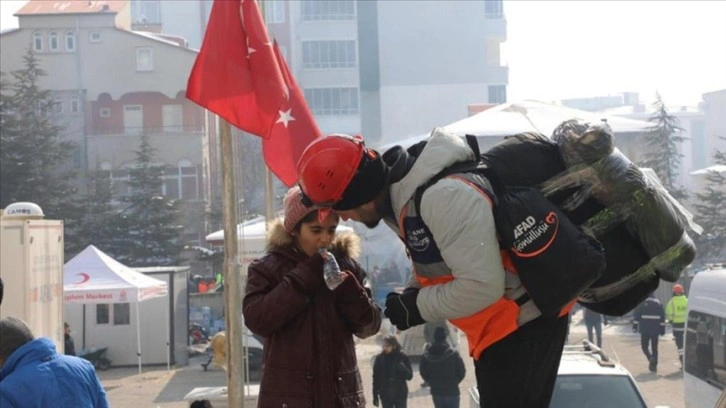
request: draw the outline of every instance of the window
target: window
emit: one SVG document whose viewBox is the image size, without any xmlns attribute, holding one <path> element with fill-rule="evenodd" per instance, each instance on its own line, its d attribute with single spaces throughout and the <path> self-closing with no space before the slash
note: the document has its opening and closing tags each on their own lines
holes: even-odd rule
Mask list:
<svg viewBox="0 0 726 408">
<path fill-rule="evenodd" d="M 69 101 L 69 112 L 73 114 L 78 114 L 80 111 L 80 103 L 79 99 L 75 97 L 71 97 Z"/>
<path fill-rule="evenodd" d="M 506 97 L 506 85 L 492 85 L 488 87 L 488 103 L 505 103 L 507 98 Z"/>
<path fill-rule="evenodd" d="M 326 20 L 351 20 L 355 18 L 355 0 L 308 0 L 302 2 L 302 18 L 307 21 Z"/>
<path fill-rule="evenodd" d="M 96 324 L 110 324 L 110 312 L 108 304 L 96 304 Z"/>
<path fill-rule="evenodd" d="M 303 49 L 303 68 L 309 69 L 326 68 L 354 68 L 357 62 L 356 45 L 354 40 L 340 40 L 338 41 L 303 41 L 302 45 Z"/>
<path fill-rule="evenodd" d="M 137 71 L 153 71 L 153 49 L 150 47 L 140 47 L 136 49 L 136 55 Z"/>
<path fill-rule="evenodd" d="M 50 111 L 54 114 L 62 114 L 64 110 L 63 107 L 63 99 L 60 97 L 55 97 L 52 102 Z"/>
<path fill-rule="evenodd" d="M 112 321 L 114 325 L 130 325 L 130 303 L 115 303 L 113 304 L 96 304 L 96 324 L 99 325 L 111 324 Z"/>
<path fill-rule="evenodd" d="M 96 43 L 100 43 L 102 40 L 102 36 L 101 32 L 97 31 L 90 31 L 89 34 L 89 42 Z"/>
<path fill-rule="evenodd" d="M 503 0 L 485 0 L 485 18 L 503 18 Z"/>
<path fill-rule="evenodd" d="M 323 115 L 357 114 L 359 111 L 358 88 L 309 88 L 304 91 L 305 97 L 310 107 L 314 114 Z"/>
<path fill-rule="evenodd" d="M 281 23 L 285 23 L 285 2 L 281 0 L 267 0 L 264 4 L 265 20 L 267 24 Z"/>
<path fill-rule="evenodd" d="M 719 368 L 719 356 L 723 356 L 726 351 L 726 319 L 716 316 L 697 311 L 690 311 L 688 315 L 685 344 L 685 372 L 720 389 L 724 389 L 726 385 L 726 371 Z"/>
<path fill-rule="evenodd" d="M 164 173 L 163 194 L 170 199 L 177 199 L 194 200 L 198 199 L 198 174 L 197 167 L 187 160 L 183 160 L 178 163 L 177 167 L 166 167 Z"/>
<path fill-rule="evenodd" d="M 111 179 L 111 184 L 113 191 L 113 195 L 115 198 L 119 197 L 123 197 L 128 195 L 130 191 L 129 182 L 129 173 L 128 169 L 118 169 L 116 170 L 109 171 L 109 175 Z"/>
<path fill-rule="evenodd" d="M 100 108 L 99 112 L 99 116 L 103 118 L 107 118 L 111 116 L 109 108 Z"/>
<path fill-rule="evenodd" d="M 162 112 L 163 130 L 166 132 L 179 132 L 183 130 L 183 106 L 178 104 L 172 105 L 162 105 Z"/>
<path fill-rule="evenodd" d="M 130 325 L 130 303 L 114 303 L 113 306 L 113 325 Z"/>
<path fill-rule="evenodd" d="M 71 31 L 67 31 L 65 35 L 65 50 L 69 52 L 74 52 L 76 47 L 76 40 L 75 33 Z"/>
<path fill-rule="evenodd" d="M 49 35 L 49 50 L 52 51 L 56 51 L 59 49 L 58 34 L 55 32 L 50 32 Z"/>
<path fill-rule="evenodd" d="M 161 24 L 161 7 L 160 0 L 133 0 L 131 4 L 131 10 L 133 18 L 133 22 L 136 24 Z"/>
<path fill-rule="evenodd" d="M 36 31 L 33 35 L 33 47 L 34 51 L 39 52 L 43 51 L 43 38 L 42 33 Z"/>
</svg>

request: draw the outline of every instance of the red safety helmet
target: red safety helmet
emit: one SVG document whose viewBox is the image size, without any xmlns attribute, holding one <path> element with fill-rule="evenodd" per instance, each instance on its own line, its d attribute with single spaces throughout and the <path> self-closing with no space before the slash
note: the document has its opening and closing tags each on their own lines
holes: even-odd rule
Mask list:
<svg viewBox="0 0 726 408">
<path fill-rule="evenodd" d="M 297 169 L 300 186 L 308 200 L 316 206 L 329 208 L 343 197 L 344 192 L 358 170 L 365 148 L 363 139 L 359 136 L 352 136 L 341 134 L 332 134 L 313 141 L 303 152 L 297 164 Z"/>
<path fill-rule="evenodd" d="M 676 294 L 680 295 L 684 294 L 684 289 L 682 285 L 680 284 L 674 284 L 672 290 L 674 294 Z"/>
</svg>

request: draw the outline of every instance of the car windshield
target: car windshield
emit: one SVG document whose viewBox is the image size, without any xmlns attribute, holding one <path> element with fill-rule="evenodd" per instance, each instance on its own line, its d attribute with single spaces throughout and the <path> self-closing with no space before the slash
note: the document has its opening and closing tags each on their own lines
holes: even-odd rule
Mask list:
<svg viewBox="0 0 726 408">
<path fill-rule="evenodd" d="M 647 408 L 636 387 L 629 377 L 625 376 L 581 375 L 561 375 L 557 377 L 550 408 L 607 408 L 638 407 Z"/>
</svg>

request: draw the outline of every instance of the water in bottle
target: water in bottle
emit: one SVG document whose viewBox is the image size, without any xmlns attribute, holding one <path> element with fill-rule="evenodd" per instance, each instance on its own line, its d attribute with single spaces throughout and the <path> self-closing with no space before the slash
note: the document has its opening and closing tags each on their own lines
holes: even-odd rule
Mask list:
<svg viewBox="0 0 726 408">
<path fill-rule="evenodd" d="M 320 248 L 319 251 L 326 258 L 324 265 L 324 279 L 326 284 L 330 290 L 333 290 L 339 286 L 343 281 L 342 277 L 340 275 L 340 268 L 334 256 L 324 248 Z"/>
</svg>

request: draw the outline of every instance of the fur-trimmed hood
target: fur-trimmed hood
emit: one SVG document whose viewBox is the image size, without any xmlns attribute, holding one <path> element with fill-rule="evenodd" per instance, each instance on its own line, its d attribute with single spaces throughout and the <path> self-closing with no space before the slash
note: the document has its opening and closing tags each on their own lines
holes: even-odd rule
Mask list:
<svg viewBox="0 0 726 408">
<path fill-rule="evenodd" d="M 360 256 L 360 238 L 353 232 L 337 232 L 331 247 L 331 253 L 344 255 L 352 259 L 358 260 Z M 267 234 L 266 249 L 267 252 L 277 249 L 287 248 L 293 245 L 293 236 L 284 229 L 282 219 L 276 219 L 270 223 Z"/>
</svg>

